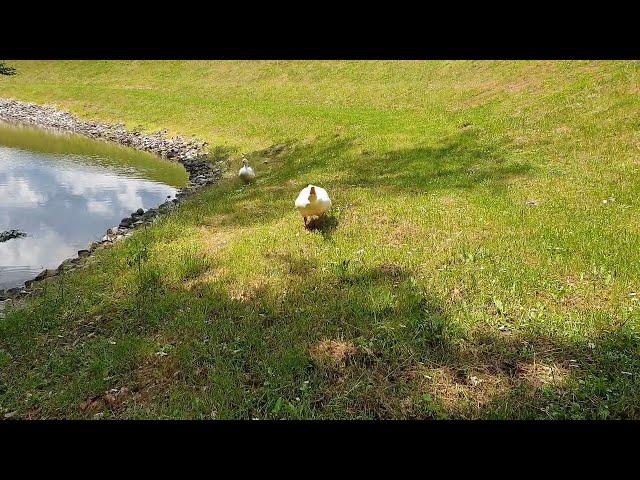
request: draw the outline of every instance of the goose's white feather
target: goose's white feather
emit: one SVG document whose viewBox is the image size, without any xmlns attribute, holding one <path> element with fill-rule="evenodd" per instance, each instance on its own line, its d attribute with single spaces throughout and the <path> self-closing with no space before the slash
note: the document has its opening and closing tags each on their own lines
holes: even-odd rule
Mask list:
<svg viewBox="0 0 640 480">
<path fill-rule="evenodd" d="M 240 169 L 238 174 L 239 178 L 245 182 L 249 182 L 255 179 L 255 173 L 253 169 L 247 164 L 246 164 Z"/>
<path fill-rule="evenodd" d="M 295 206 L 303 217 L 307 217 L 320 216 L 327 212 L 331 207 L 331 201 L 326 190 L 320 187 L 315 186 L 316 197 L 310 197 L 312 185 L 307 185 L 299 194 L 295 202 Z"/>
</svg>

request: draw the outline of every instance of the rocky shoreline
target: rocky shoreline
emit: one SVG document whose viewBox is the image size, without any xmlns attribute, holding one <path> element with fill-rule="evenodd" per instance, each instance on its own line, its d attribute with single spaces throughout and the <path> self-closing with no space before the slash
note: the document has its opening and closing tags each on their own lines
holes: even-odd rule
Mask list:
<svg viewBox="0 0 640 480">
<path fill-rule="evenodd" d="M 222 161 L 212 163 L 207 153 L 207 143 L 178 137 L 167 138 L 164 132 L 144 134 L 127 130 L 121 123 L 114 125 L 82 120 L 67 112 L 62 111 L 50 106 L 43 106 L 14 100 L 0 99 L 0 120 L 12 123 L 32 125 L 37 127 L 79 134 L 92 138 L 114 142 L 129 147 L 149 152 L 164 158 L 178 162 L 183 165 L 189 176 L 188 185 L 177 192 L 176 198 L 146 211 L 139 209 L 128 217 L 122 219 L 119 225 L 108 229 L 104 236 L 90 245 L 88 249 L 79 251 L 77 257 L 66 259 L 56 270 L 45 270 L 32 280 L 25 282 L 24 287 L 17 287 L 6 290 L 0 290 L 0 307 L 4 300 L 28 296 L 34 293 L 33 287 L 35 283 L 60 274 L 83 266 L 94 251 L 114 244 L 131 235 L 135 229 L 151 223 L 158 217 L 172 210 L 186 198 L 197 191 L 218 181 L 222 176 L 224 165 Z"/>
</svg>

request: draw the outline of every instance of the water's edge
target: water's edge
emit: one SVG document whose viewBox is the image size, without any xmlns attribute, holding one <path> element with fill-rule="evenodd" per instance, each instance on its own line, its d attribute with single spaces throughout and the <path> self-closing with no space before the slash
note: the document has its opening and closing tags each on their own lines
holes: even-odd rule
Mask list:
<svg viewBox="0 0 640 480">
<path fill-rule="evenodd" d="M 81 120 L 71 114 L 47 105 L 43 106 L 9 99 L 0 99 L 0 120 L 10 123 L 33 125 L 42 128 L 75 133 L 94 139 L 110 141 L 125 146 L 152 153 L 160 157 L 180 163 L 188 173 L 189 181 L 186 187 L 179 189 L 175 199 L 163 203 L 156 208 L 151 208 L 146 211 L 139 209 L 128 217 L 122 219 L 118 227 L 110 228 L 100 240 L 91 243 L 88 249 L 79 251 L 76 257 L 66 259 L 54 270 L 44 270 L 33 279 L 26 282 L 23 287 L 16 287 L 0 291 L 0 305 L 6 300 L 29 296 L 34 293 L 34 283 L 82 267 L 93 252 L 100 248 L 108 247 L 131 235 L 133 230 L 152 223 L 158 217 L 169 212 L 186 198 L 204 187 L 217 183 L 222 176 L 224 165 L 222 159 L 212 164 L 206 151 L 207 143 L 178 137 L 166 138 L 164 131 L 153 134 L 144 134 L 127 130 L 122 124 L 108 124 Z"/>
</svg>

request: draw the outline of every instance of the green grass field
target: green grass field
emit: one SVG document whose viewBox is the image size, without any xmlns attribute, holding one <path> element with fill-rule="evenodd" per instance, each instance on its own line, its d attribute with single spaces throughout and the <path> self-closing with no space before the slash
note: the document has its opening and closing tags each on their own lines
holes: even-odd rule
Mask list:
<svg viewBox="0 0 640 480">
<path fill-rule="evenodd" d="M 32 62 L 10 62 L 18 75 L 0 78 L 0 97 L 52 104 L 87 118 L 124 123 L 129 127 L 198 137 L 211 143 L 215 154 L 229 156 L 230 174 L 220 185 L 190 198 L 179 210 L 115 248 L 99 252 L 89 268 L 48 284 L 43 295 L 7 312 L 0 324 L 0 412 L 15 412 L 17 418 L 351 418 L 640 418 L 640 62 L 226 62 Z M 334 202 L 331 222 L 322 231 L 306 231 L 292 201 L 308 182 L 326 187 Z M 244 188 L 234 176 L 244 152 L 258 172 L 258 182 Z"/>
</svg>

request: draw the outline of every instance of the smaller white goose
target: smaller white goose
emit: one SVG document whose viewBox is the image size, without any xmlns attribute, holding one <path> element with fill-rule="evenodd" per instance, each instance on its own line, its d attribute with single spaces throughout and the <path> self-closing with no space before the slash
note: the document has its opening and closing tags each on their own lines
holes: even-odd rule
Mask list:
<svg viewBox="0 0 640 480">
<path fill-rule="evenodd" d="M 256 176 L 254 170 L 249 166 L 247 161 L 244 155 L 242 160 L 243 166 L 239 171 L 238 175 L 241 180 L 246 183 L 249 183 L 254 180 Z"/>
<path fill-rule="evenodd" d="M 310 217 L 320 217 L 326 213 L 331 207 L 331 201 L 325 189 L 310 184 L 300 192 L 295 202 L 296 207 L 303 217 L 305 226 L 307 226 L 307 219 Z"/>
</svg>

